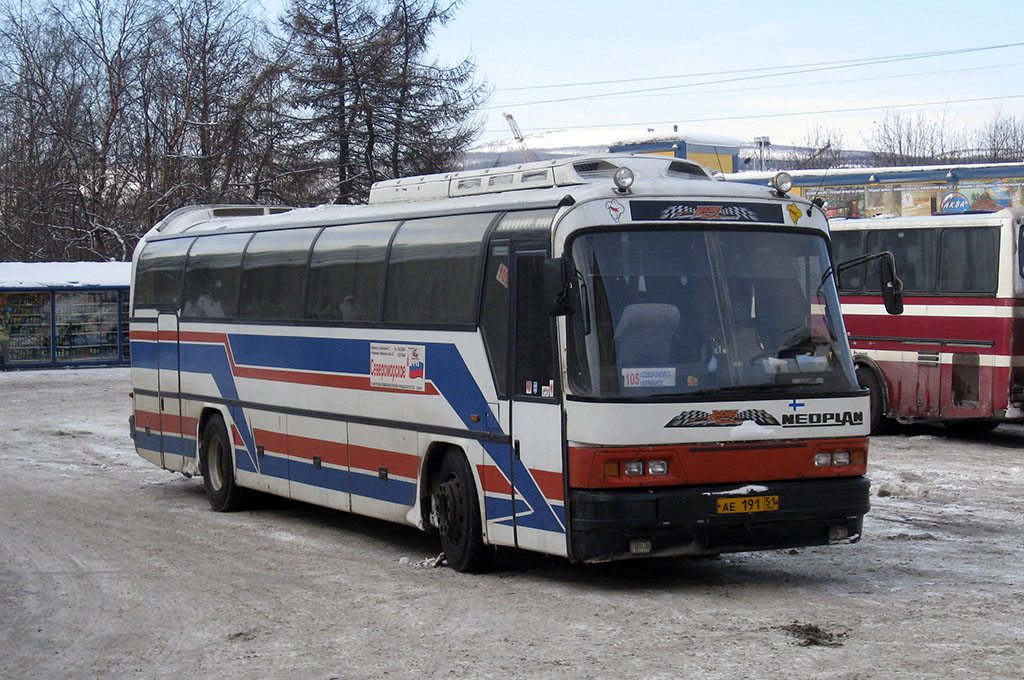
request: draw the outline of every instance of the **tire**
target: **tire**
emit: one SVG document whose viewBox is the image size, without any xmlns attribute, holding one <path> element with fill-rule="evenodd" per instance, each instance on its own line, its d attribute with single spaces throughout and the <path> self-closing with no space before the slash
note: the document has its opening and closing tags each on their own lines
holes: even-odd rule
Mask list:
<svg viewBox="0 0 1024 680">
<path fill-rule="evenodd" d="M 883 433 L 887 422 L 884 412 L 884 397 L 882 393 L 880 380 L 873 370 L 865 366 L 857 366 L 856 375 L 859 385 L 870 390 L 869 425 L 871 435 Z"/>
<path fill-rule="evenodd" d="M 483 544 L 479 502 L 471 469 L 464 455 L 459 450 L 446 452 L 440 467 L 438 484 L 432 497 L 433 513 L 436 520 L 443 552 L 449 566 L 457 571 L 471 573 L 485 571 L 490 565 L 491 549 Z"/>
<path fill-rule="evenodd" d="M 234 466 L 233 447 L 223 418 L 218 414 L 210 417 L 203 432 L 200 451 L 200 462 L 205 492 L 211 507 L 218 512 L 228 512 L 240 509 L 245 503 L 247 496 L 246 491 L 236 484 L 234 478 Z"/>
</svg>

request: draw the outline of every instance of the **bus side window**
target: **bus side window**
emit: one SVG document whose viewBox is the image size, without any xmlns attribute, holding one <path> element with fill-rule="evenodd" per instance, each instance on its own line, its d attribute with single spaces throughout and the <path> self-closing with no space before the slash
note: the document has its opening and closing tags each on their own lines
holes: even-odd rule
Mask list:
<svg viewBox="0 0 1024 680">
<path fill-rule="evenodd" d="M 936 281 L 937 249 L 937 229 L 915 229 L 891 230 L 883 229 L 868 233 L 867 244 L 868 252 L 891 251 L 894 255 L 900 277 L 903 282 L 905 292 L 928 292 L 935 288 Z M 877 291 L 879 287 L 878 260 L 869 263 L 865 284 L 868 290 Z"/>
<path fill-rule="evenodd" d="M 1018 231 L 1017 247 L 1018 261 L 1018 265 L 1021 277 L 1024 277 L 1024 224 L 1021 224 Z"/>
<path fill-rule="evenodd" d="M 984 227 L 982 228 L 950 228 L 941 230 L 941 240 L 939 274 L 940 289 L 947 292 L 978 293 L 991 293 L 996 290 L 997 268 L 990 264 L 998 261 L 999 233 L 998 227 Z"/>
<path fill-rule="evenodd" d="M 239 295 L 239 288 L 242 254 L 251 234 L 247 233 L 237 233 L 198 237 L 189 252 L 186 269 L 187 273 L 183 306 L 183 316 L 197 318 L 233 318 L 237 316 Z"/>
<path fill-rule="evenodd" d="M 173 240 L 153 242 L 147 245 L 138 260 L 135 284 L 135 308 L 150 306 L 176 306 L 180 305 L 181 288 L 184 272 L 186 255 L 193 239 L 175 239 Z"/>
<path fill-rule="evenodd" d="M 515 395 L 555 397 L 556 374 L 553 349 L 552 320 L 544 303 L 543 270 L 545 254 L 531 254 L 517 257 L 515 360 L 515 381 L 513 387 Z"/>
<path fill-rule="evenodd" d="M 475 324 L 483 239 L 494 214 L 468 214 L 410 220 L 403 223 L 394 238 L 388 257 L 384 309 L 384 322 L 440 325 Z"/>
<path fill-rule="evenodd" d="M 309 266 L 309 279 L 306 306 L 306 318 L 333 321 L 379 321 L 385 272 L 385 261 L 388 244 L 398 222 L 329 227 L 323 230 L 314 245 Z"/>
<path fill-rule="evenodd" d="M 248 245 L 243 259 L 241 285 L 240 317 L 250 319 L 301 319 L 306 283 L 306 265 L 311 244 L 319 229 L 315 228 L 300 229 L 260 232 L 256 233 Z"/>
<path fill-rule="evenodd" d="M 841 231 L 832 233 L 832 241 L 835 266 L 864 254 L 863 231 Z M 863 283 L 864 264 L 843 270 L 839 276 L 839 289 L 844 292 L 851 292 L 859 290 Z"/>
</svg>

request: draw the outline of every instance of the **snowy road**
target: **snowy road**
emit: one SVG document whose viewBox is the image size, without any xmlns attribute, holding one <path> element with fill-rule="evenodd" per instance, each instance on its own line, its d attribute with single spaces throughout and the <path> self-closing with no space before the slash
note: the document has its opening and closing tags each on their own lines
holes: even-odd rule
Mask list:
<svg viewBox="0 0 1024 680">
<path fill-rule="evenodd" d="M 438 552 L 432 538 L 411 529 L 281 500 L 268 500 L 253 510 L 229 515 L 210 512 L 200 482 L 159 470 L 135 455 L 127 435 L 128 369 L 0 373 L 0 678 L 634 678 L 1021 678 L 1024 670 L 1024 428 L 1005 426 L 979 439 L 953 438 L 925 428 L 873 439 L 870 461 L 873 505 L 861 544 L 739 555 L 707 560 L 670 560 L 579 566 L 530 554 L 503 555 L 495 573 L 475 577 L 416 564 Z"/>
</svg>

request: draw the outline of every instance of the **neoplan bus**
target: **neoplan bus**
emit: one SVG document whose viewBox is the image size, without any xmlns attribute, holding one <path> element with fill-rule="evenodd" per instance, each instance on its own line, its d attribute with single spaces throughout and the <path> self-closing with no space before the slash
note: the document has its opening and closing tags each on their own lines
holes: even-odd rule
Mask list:
<svg viewBox="0 0 1024 680">
<path fill-rule="evenodd" d="M 657 157 L 611 155 L 378 182 L 367 205 L 288 210 L 230 207 L 182 208 L 159 223 L 138 243 L 133 262 L 131 349 L 134 410 L 131 426 L 138 454 L 166 469 L 202 475 L 209 502 L 218 512 L 237 509 L 254 490 L 437 531 L 449 565 L 463 571 L 484 569 L 492 546 L 513 546 L 588 562 L 652 555 L 696 555 L 858 540 L 867 509 L 868 393 L 857 384 L 831 268 L 826 219 L 820 208 L 777 188 L 714 181 L 693 162 Z"/>
<path fill-rule="evenodd" d="M 832 221 L 833 243 L 838 260 L 877 250 L 891 250 L 899 264 L 907 312 L 897 320 L 884 315 L 877 282 L 864 266 L 844 270 L 840 278 L 841 301 L 861 385 L 870 387 L 873 430 L 883 425 L 885 419 L 943 422 L 958 429 L 978 431 L 1024 419 L 1024 323 L 1022 316 L 1024 288 L 1023 210 L 1012 208 L 990 213 Z"/>
</svg>

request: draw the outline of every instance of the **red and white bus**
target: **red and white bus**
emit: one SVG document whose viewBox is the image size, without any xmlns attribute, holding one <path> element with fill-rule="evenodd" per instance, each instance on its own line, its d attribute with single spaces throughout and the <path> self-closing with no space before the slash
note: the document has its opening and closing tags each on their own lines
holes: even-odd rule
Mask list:
<svg viewBox="0 0 1024 680">
<path fill-rule="evenodd" d="M 867 252 L 892 251 L 903 283 L 905 310 L 899 318 L 885 314 L 871 265 L 846 269 L 840 273 L 840 298 L 860 383 L 872 389 L 872 427 L 874 432 L 890 417 L 902 422 L 933 421 L 968 430 L 982 430 L 1024 418 L 1024 326 L 1022 296 L 1024 292 L 1024 250 L 1020 248 L 1024 210 L 1010 207 L 999 212 L 831 221 L 835 259 L 844 260 Z"/>
<path fill-rule="evenodd" d="M 785 182 L 772 187 L 714 181 L 700 166 L 678 158 L 608 155 L 387 181 L 374 186 L 369 205 L 283 210 L 220 206 L 184 209 L 167 216 L 139 242 L 133 264 L 131 348 L 134 410 L 131 427 L 138 454 L 163 468 L 201 475 L 214 510 L 236 510 L 252 489 L 436 531 L 450 566 L 465 571 L 485 568 L 491 546 L 514 546 L 587 562 L 653 555 L 694 555 L 857 541 L 867 509 L 868 392 L 858 386 L 831 270 L 827 221 L 819 207 L 788 194 Z"/>
</svg>

